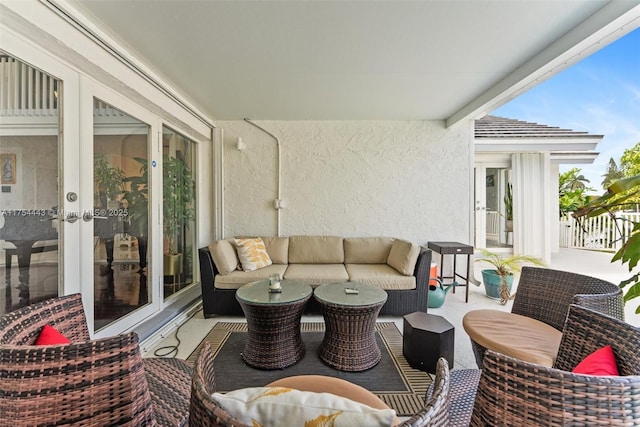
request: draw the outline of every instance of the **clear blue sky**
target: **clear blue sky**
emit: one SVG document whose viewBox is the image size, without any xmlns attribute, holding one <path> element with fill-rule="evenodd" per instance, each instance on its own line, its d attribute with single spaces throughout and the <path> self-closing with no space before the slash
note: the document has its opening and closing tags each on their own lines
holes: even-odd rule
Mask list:
<svg viewBox="0 0 640 427">
<path fill-rule="evenodd" d="M 618 163 L 624 151 L 640 142 L 640 27 L 579 62 L 559 73 L 494 111 L 490 114 L 504 117 L 575 130 L 604 135 L 603 141 L 595 148 L 600 154 L 593 164 L 561 165 L 560 171 L 563 172 L 573 167 L 580 168 L 584 176 L 591 181 L 588 185 L 596 189 L 597 194 L 603 193 L 601 183 L 611 157 Z"/>
</svg>

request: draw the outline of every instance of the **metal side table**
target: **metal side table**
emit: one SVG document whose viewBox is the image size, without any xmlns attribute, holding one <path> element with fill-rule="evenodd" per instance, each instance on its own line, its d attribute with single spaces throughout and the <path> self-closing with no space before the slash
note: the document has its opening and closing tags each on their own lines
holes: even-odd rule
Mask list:
<svg viewBox="0 0 640 427">
<path fill-rule="evenodd" d="M 457 242 L 428 242 L 428 248 L 441 255 L 440 270 L 439 278 L 442 280 L 449 279 L 456 281 L 456 278 L 464 279 L 465 283 L 458 283 L 458 286 L 464 286 L 466 291 L 465 298 L 465 302 L 468 302 L 469 292 L 469 282 L 471 256 L 474 252 L 473 246 Z M 457 255 L 467 255 L 466 276 L 463 276 L 457 272 L 457 262 L 456 264 Z M 453 255 L 453 272 L 451 276 L 444 276 L 445 255 Z M 455 286 L 452 293 L 455 293 Z"/>
</svg>

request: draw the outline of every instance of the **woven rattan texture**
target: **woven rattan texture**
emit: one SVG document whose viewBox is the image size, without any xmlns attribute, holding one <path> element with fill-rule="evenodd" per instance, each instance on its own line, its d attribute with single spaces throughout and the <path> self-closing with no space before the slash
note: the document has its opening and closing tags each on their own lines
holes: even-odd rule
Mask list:
<svg viewBox="0 0 640 427">
<path fill-rule="evenodd" d="M 375 326 L 376 320 L 384 301 L 376 304 L 358 306 L 338 305 L 318 300 L 322 307 L 326 330 L 324 338 L 319 350 L 319 356 L 327 364 L 338 370 L 349 371 L 363 371 L 376 365 L 381 360 L 381 352 L 375 338 Z"/>
<path fill-rule="evenodd" d="M 248 337 L 242 355 L 246 363 L 254 367 L 264 369 L 280 369 L 288 366 L 298 361 L 304 356 L 305 348 L 300 333 L 300 322 L 305 306 L 312 295 L 310 293 L 306 298 L 293 302 L 278 304 L 251 304 L 244 301 L 239 301 L 248 323 Z"/>
<path fill-rule="evenodd" d="M 640 358 L 640 330 L 622 321 L 576 305 L 572 305 L 564 330 L 556 365 L 564 369 L 548 368 L 516 359 L 491 351 L 486 351 L 482 373 L 474 406 L 471 425 L 476 426 L 500 425 L 505 426 L 573 425 L 578 426 L 640 426 Z M 621 376 L 597 376 L 574 374 L 570 371 L 578 361 L 603 345 L 612 345 Z"/>
<path fill-rule="evenodd" d="M 429 390 L 424 408 L 412 417 L 399 425 L 399 427 L 418 427 L 422 426 L 443 427 L 451 427 L 450 416 L 450 393 L 451 387 L 449 367 L 446 359 L 440 358 L 437 364 L 435 378 Z"/>
<path fill-rule="evenodd" d="M 187 424 L 191 375 L 192 369 L 185 361 L 174 359 L 142 359 L 137 334 L 131 333 L 89 341 L 88 327 L 80 293 L 48 300 L 19 309 L 0 318 L 0 425 L 13 427 L 47 425 L 90 426 L 120 425 L 133 426 L 163 425 L 178 426 Z M 52 324 L 73 342 L 67 345 L 37 346 L 32 345 L 44 324 Z"/>
<path fill-rule="evenodd" d="M 606 314 L 619 319 L 624 319 L 624 307 L 622 291 L 617 285 L 597 278 L 563 271 L 534 267 L 523 267 L 519 281 L 511 312 L 541 321 L 561 331 L 563 329 L 570 305 L 575 303 Z M 471 337 L 473 351 L 478 367 L 482 367 L 482 360 L 486 349 L 474 341 Z"/>
</svg>

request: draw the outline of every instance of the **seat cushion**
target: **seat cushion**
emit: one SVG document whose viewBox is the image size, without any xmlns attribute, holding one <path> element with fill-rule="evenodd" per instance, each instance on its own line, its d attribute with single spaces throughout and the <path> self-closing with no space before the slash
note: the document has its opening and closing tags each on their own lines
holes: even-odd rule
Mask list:
<svg viewBox="0 0 640 427">
<path fill-rule="evenodd" d="M 396 270 L 385 263 L 386 264 L 346 264 L 345 267 L 349 276 L 349 281 L 372 285 L 384 290 L 410 290 L 416 288 L 416 280 L 415 276 L 406 276 L 401 274 Z"/>
<path fill-rule="evenodd" d="M 290 264 L 287 269 L 284 275 L 284 279 L 295 280 L 299 280 L 310 285 L 318 285 L 328 283 L 346 282 L 349 278 L 344 264 Z"/>
<path fill-rule="evenodd" d="M 236 270 L 226 275 L 216 275 L 214 281 L 215 288 L 222 289 L 237 289 L 247 283 L 255 281 L 268 279 L 270 274 L 278 273 L 282 278 L 287 270 L 287 265 L 273 264 L 272 265 L 253 271 L 248 272 Z"/>
<path fill-rule="evenodd" d="M 543 322 L 525 316 L 497 310 L 483 309 L 485 310 L 472 310 L 463 317 L 463 327 L 471 339 L 482 347 L 516 358 L 548 367 L 552 367 L 557 355 L 562 335 L 562 332 Z"/>
</svg>

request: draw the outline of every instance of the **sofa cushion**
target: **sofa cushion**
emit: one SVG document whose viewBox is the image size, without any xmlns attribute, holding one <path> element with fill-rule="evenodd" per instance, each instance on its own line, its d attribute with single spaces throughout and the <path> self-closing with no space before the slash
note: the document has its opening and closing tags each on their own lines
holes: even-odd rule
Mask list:
<svg viewBox="0 0 640 427">
<path fill-rule="evenodd" d="M 326 283 L 346 282 L 349 278 L 344 264 L 290 264 L 287 269 L 284 275 L 285 279 L 302 281 L 307 284 L 312 285 L 318 285 Z"/>
<path fill-rule="evenodd" d="M 344 263 L 344 251 L 343 238 L 336 236 L 291 236 L 289 239 L 289 264 L 339 264 Z"/>
<path fill-rule="evenodd" d="M 288 264 L 289 241 L 289 237 L 262 237 L 266 250 L 271 260 L 275 264 Z"/>
<path fill-rule="evenodd" d="M 386 264 L 394 239 L 389 237 L 362 237 L 360 238 L 344 238 L 344 252 L 345 264 Z"/>
<path fill-rule="evenodd" d="M 344 264 L 349 276 L 349 281 L 357 282 L 374 286 L 384 290 L 410 290 L 416 288 L 416 278 L 413 276 L 406 276 L 399 273 L 398 271 L 386 264 Z"/>
<path fill-rule="evenodd" d="M 228 274 L 238 268 L 238 264 L 239 262 L 234 244 L 234 239 L 231 238 L 215 241 L 208 246 L 209 250 L 212 256 L 213 261 L 220 275 Z"/>
<path fill-rule="evenodd" d="M 67 337 L 62 334 L 59 330 L 48 324 L 45 324 L 36 340 L 35 345 L 53 345 L 70 344 L 71 342 Z"/>
<path fill-rule="evenodd" d="M 391 426 L 395 418 L 395 412 L 390 409 L 376 409 L 351 400 L 328 393 L 320 393 L 301 391 L 283 387 L 255 387 L 231 391 L 225 394 L 219 393 L 213 393 L 211 398 L 231 415 L 247 425 L 253 425 L 281 427 L 285 419 L 287 425 L 295 426 L 312 425 L 331 425 L 337 427 L 368 426 Z"/>
<path fill-rule="evenodd" d="M 266 250 L 263 240 L 260 238 L 248 238 L 244 239 L 235 239 L 235 244 L 240 262 L 244 271 L 254 271 L 268 266 L 272 264 L 272 262 Z"/>
<path fill-rule="evenodd" d="M 404 240 L 398 239 L 393 242 L 387 260 L 387 264 L 394 268 L 401 273 L 408 276 L 413 275 L 420 250 L 419 246 L 411 242 Z"/>
<path fill-rule="evenodd" d="M 247 272 L 237 270 L 226 275 L 216 275 L 214 281 L 214 287 L 220 289 L 237 289 L 243 285 L 250 282 L 268 279 L 270 274 L 277 273 L 282 277 L 283 277 L 288 265 L 276 264 L 253 271 Z"/>
</svg>

